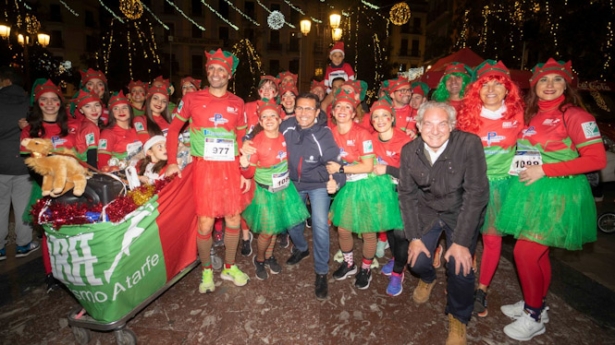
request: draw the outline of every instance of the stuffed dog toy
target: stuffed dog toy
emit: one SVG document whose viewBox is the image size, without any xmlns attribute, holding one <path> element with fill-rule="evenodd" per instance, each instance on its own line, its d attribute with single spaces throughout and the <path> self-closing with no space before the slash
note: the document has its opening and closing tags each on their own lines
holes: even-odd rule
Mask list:
<svg viewBox="0 0 615 345">
<path fill-rule="evenodd" d="M 39 138 L 27 138 L 22 140 L 21 145 L 31 152 L 31 156 L 25 160 L 25 163 L 36 172 L 43 176 L 42 191 L 43 196 L 49 195 L 53 197 L 57 197 L 72 189 L 75 196 L 81 196 L 84 192 L 87 182 L 88 171 L 80 164 L 78 160 L 72 152 L 68 150 L 61 152 L 62 155 L 49 155 L 53 147 L 51 140 Z"/>
</svg>

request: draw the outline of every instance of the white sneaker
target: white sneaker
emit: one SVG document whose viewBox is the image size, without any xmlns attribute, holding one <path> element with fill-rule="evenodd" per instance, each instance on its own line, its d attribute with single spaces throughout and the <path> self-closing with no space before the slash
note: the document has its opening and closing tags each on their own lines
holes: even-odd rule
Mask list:
<svg viewBox="0 0 615 345">
<path fill-rule="evenodd" d="M 514 304 L 506 305 L 501 306 L 500 308 L 503 314 L 513 319 L 517 319 L 521 317 L 521 316 L 525 314 L 524 309 L 524 302 L 523 300 Z M 541 313 L 541 321 L 544 325 L 549 322 L 549 317 L 547 312 L 549 309 L 548 305 Z"/>
<path fill-rule="evenodd" d="M 529 314 L 523 312 L 523 315 L 515 320 L 514 322 L 504 327 L 504 333 L 509 337 L 516 340 L 522 341 L 526 341 L 530 340 L 535 336 L 545 333 L 546 329 L 543 323 L 539 321 L 535 321 Z"/>
</svg>

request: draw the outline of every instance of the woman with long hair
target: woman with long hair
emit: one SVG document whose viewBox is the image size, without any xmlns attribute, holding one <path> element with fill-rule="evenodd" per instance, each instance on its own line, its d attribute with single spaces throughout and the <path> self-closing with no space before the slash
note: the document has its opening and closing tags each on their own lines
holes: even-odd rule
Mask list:
<svg viewBox="0 0 615 345">
<path fill-rule="evenodd" d="M 480 317 L 486 317 L 488 313 L 487 306 L 487 292 L 496 270 L 500 259 L 502 240 L 502 233 L 494 225 L 500 214 L 502 203 L 507 195 L 511 177 L 508 172 L 515 153 L 517 136 L 523 127 L 524 107 L 519 88 L 511 79 L 509 70 L 501 61 L 487 60 L 476 68 L 476 81 L 469 85 L 467 92 L 457 119 L 457 129 L 476 134 L 481 138 L 485 153 L 490 197 L 484 222 L 481 231 L 484 247 L 480 267 L 479 283 L 478 288 L 475 292 L 475 301 L 474 312 Z"/>
<path fill-rule="evenodd" d="M 90 92 L 96 94 L 100 98 L 103 103 L 103 106 L 109 102 L 110 97 L 110 93 L 106 77 L 103 72 L 99 70 L 95 70 L 90 68 L 86 71 L 80 71 L 81 75 L 81 84 L 80 88 L 84 88 Z M 101 117 L 102 121 L 106 124 L 109 118 L 109 113 L 108 109 L 104 108 Z"/>
<path fill-rule="evenodd" d="M 133 124 L 133 113 L 128 99 L 124 95 L 122 90 L 118 93 L 110 98 L 109 107 L 111 111 L 111 116 L 108 123 L 101 133 L 98 148 L 98 167 L 102 170 L 115 170 L 128 165 L 131 159 L 141 152 L 144 143 L 140 141 Z"/>
<path fill-rule="evenodd" d="M 162 135 L 166 136 L 171 120 L 171 114 L 168 106 L 169 102 L 169 98 L 167 89 L 163 87 L 153 86 L 149 88 L 145 103 L 145 117 L 139 117 L 134 119 L 134 126 L 140 138 L 143 142 L 156 135 Z"/>
<path fill-rule="evenodd" d="M 546 299 L 551 279 L 550 247 L 578 250 L 582 249 L 582 245 L 596 240 L 596 209 L 590 186 L 585 174 L 606 167 L 606 156 L 601 136 L 594 117 L 582 108 L 579 96 L 572 84 L 574 76 L 570 62 L 560 62 L 550 59 L 546 63 L 537 65 L 530 80 L 531 86 L 525 113 L 525 128 L 521 133 L 517 142 L 517 154 L 513 160 L 510 171 L 519 177 L 513 179 L 495 226 L 505 234 L 513 235 L 517 239 L 513 254 L 523 295 L 523 301 L 501 307 L 502 313 L 516 320 L 504 328 L 504 333 L 513 339 L 525 341 L 545 332 L 545 325 L 548 321 Z"/>
<path fill-rule="evenodd" d="M 91 167 L 97 167 L 97 151 L 101 128 L 103 125 L 101 118 L 103 108 L 102 103 L 97 94 L 86 92 L 81 89 L 73 99 L 77 109 L 84 117 L 80 123 L 79 127 L 76 134 L 76 149 L 78 157 L 83 161 L 88 163 Z"/>
</svg>

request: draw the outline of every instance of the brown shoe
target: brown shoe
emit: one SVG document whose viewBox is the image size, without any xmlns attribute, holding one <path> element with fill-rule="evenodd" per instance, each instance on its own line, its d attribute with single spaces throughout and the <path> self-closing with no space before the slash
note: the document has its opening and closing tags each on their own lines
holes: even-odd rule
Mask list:
<svg viewBox="0 0 615 345">
<path fill-rule="evenodd" d="M 467 343 L 466 329 L 466 325 L 454 317 L 449 312 L 448 316 L 449 320 L 449 332 L 448 337 L 445 344 L 448 345 L 466 345 Z"/>
<path fill-rule="evenodd" d="M 421 304 L 427 302 L 430 296 L 432 290 L 436 282 L 436 280 L 430 283 L 427 283 L 420 279 L 418 284 L 413 293 L 413 299 L 416 303 Z"/>
</svg>

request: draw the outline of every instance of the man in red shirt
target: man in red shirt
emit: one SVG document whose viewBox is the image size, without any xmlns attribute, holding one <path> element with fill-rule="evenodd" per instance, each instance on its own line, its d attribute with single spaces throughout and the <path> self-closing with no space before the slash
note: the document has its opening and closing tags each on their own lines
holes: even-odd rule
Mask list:
<svg viewBox="0 0 615 345">
<path fill-rule="evenodd" d="M 202 281 L 199 287 L 200 293 L 213 292 L 215 288 L 210 253 L 212 245 L 212 232 L 215 217 L 224 217 L 226 222 L 225 247 L 225 264 L 221 274 L 221 279 L 231 281 L 238 286 L 246 285 L 250 278 L 234 264 L 239 240 L 240 214 L 251 200 L 242 194 L 250 189 L 250 183 L 241 176 L 238 157 L 238 145 L 245 133 L 246 125 L 243 100 L 228 91 L 228 83 L 236 69 L 239 60 L 231 53 L 219 50 L 206 53 L 206 68 L 209 85 L 207 89 L 189 93 L 185 95 L 171 124 L 167 138 L 167 143 L 169 163 L 166 175 L 180 173 L 176 157 L 178 136 L 186 121 L 189 121 L 191 144 L 191 154 L 194 158 L 193 185 L 198 221 L 197 245 L 203 269 Z"/>
</svg>

